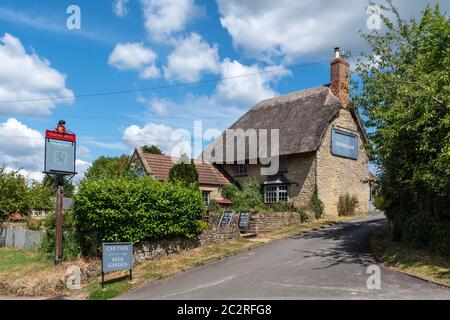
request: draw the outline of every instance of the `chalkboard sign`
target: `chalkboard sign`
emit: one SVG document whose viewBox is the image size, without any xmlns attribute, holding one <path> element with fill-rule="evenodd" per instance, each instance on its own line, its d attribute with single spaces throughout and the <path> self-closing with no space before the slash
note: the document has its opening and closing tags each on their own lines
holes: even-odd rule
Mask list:
<svg viewBox="0 0 450 320">
<path fill-rule="evenodd" d="M 231 222 L 233 215 L 233 211 L 225 211 L 222 215 L 220 220 L 219 223 L 219 228 L 223 228 L 228 227 L 231 223 Z"/>
<path fill-rule="evenodd" d="M 241 212 L 239 216 L 238 225 L 240 231 L 242 232 L 246 232 L 248 229 L 249 224 L 251 216 L 251 213 L 249 212 Z"/>
<path fill-rule="evenodd" d="M 104 284 L 104 273 L 122 270 L 130 270 L 130 279 L 132 278 L 133 256 L 133 248 L 132 243 L 103 243 L 102 248 L 102 288 Z"/>
</svg>

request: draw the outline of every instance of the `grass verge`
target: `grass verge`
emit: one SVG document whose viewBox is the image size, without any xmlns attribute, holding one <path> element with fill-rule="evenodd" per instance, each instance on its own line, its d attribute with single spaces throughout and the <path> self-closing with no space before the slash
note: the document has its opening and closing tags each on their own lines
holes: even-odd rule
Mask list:
<svg viewBox="0 0 450 320">
<path fill-rule="evenodd" d="M 106 281 L 110 280 L 112 282 L 106 284 L 105 288 L 101 288 L 99 279 L 86 285 L 81 292 L 77 294 L 77 298 L 82 298 L 100 300 L 110 299 L 125 293 L 130 290 L 149 282 L 165 278 L 182 271 L 214 261 L 219 260 L 233 254 L 235 254 L 278 240 L 284 239 L 294 235 L 304 233 L 316 229 L 323 228 L 332 224 L 349 220 L 355 217 L 332 217 L 310 222 L 306 222 L 302 224 L 281 229 L 274 232 L 262 234 L 250 239 L 239 238 L 205 246 L 201 246 L 191 250 L 182 252 L 177 254 L 173 254 L 138 265 L 133 270 L 133 279 L 131 282 L 126 276 L 126 272 L 109 275 L 105 279 Z M 113 281 L 114 278 L 118 280 Z"/>
<path fill-rule="evenodd" d="M 431 253 L 427 251 L 411 247 L 401 243 L 390 240 L 389 236 L 388 227 L 375 231 L 371 239 L 372 249 L 375 256 L 387 267 L 430 281 L 445 285 L 450 287 L 450 256 L 444 256 Z"/>
</svg>

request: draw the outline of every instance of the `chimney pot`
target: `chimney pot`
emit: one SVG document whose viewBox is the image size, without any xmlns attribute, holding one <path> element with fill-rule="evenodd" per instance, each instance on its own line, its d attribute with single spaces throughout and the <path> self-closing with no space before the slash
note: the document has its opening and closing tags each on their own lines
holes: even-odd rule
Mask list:
<svg viewBox="0 0 450 320">
<path fill-rule="evenodd" d="M 334 49 L 334 53 L 335 57 L 333 58 L 338 59 L 340 58 L 340 49 L 339 47 L 335 47 Z"/>
</svg>

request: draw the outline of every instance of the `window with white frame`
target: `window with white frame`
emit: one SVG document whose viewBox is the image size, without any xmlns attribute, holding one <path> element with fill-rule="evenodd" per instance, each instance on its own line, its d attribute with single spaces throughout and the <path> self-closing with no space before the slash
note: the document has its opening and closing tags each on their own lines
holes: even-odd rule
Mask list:
<svg viewBox="0 0 450 320">
<path fill-rule="evenodd" d="M 210 191 L 202 191 L 202 198 L 204 202 L 205 206 L 208 206 L 210 201 Z"/>
<path fill-rule="evenodd" d="M 273 203 L 283 201 L 288 201 L 289 199 L 288 189 L 288 185 L 267 185 L 269 186 L 264 186 L 264 202 L 267 203 Z"/>
<path fill-rule="evenodd" d="M 248 173 L 248 169 L 247 164 L 238 164 L 236 168 L 236 175 L 247 175 Z"/>
</svg>

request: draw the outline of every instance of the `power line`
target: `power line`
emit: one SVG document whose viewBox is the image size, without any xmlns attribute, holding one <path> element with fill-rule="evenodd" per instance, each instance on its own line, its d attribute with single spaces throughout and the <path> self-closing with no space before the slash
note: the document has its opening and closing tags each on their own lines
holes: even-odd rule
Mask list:
<svg viewBox="0 0 450 320">
<path fill-rule="evenodd" d="M 210 83 L 215 82 L 220 82 L 232 79 L 242 78 L 254 76 L 263 74 L 272 73 L 291 70 L 310 66 L 320 64 L 327 62 L 328 61 L 324 60 L 305 64 L 297 65 L 293 65 L 289 67 L 285 67 L 276 69 L 266 70 L 253 73 L 244 74 L 226 77 L 215 78 L 202 80 L 193 82 L 184 82 L 176 84 L 170 84 L 158 86 L 133 89 L 117 90 L 113 91 L 97 92 L 76 95 L 53 97 L 44 98 L 26 99 L 14 100 L 0 101 L 0 104 L 19 103 L 28 102 L 51 101 L 66 100 L 78 98 L 83 98 L 103 96 L 124 94 L 164 89 L 187 86 Z"/>
</svg>

